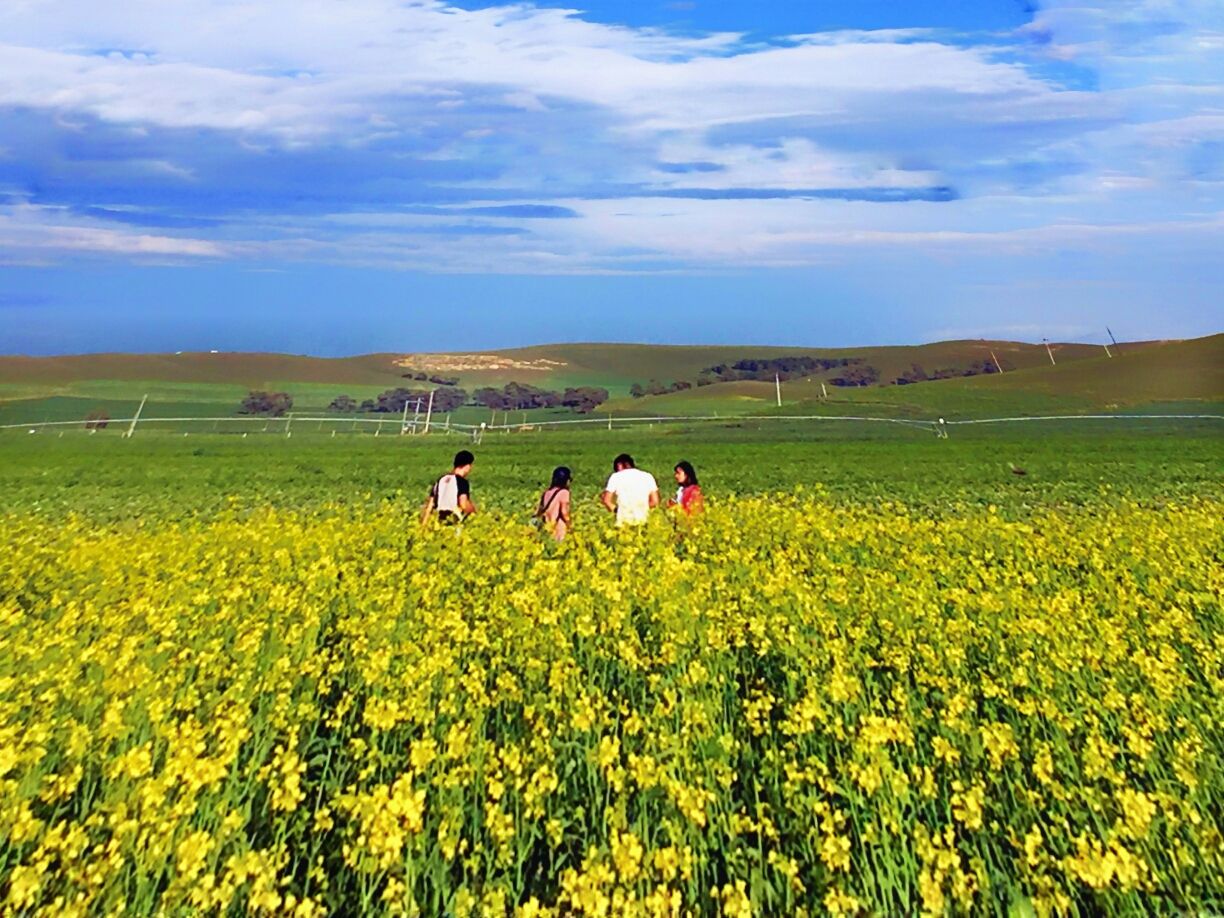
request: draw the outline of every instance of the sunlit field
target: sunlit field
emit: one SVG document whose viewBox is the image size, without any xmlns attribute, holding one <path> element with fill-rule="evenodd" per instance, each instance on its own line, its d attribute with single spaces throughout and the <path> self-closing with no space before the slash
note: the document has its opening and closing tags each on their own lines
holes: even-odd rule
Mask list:
<svg viewBox="0 0 1224 918">
<path fill-rule="evenodd" d="M 418 528 L 419 500 L 464 439 L 213 436 L 15 435 L 0 438 L 0 888 L 8 914 L 239 914 L 598 915 L 1197 914 L 1224 907 L 1224 765 L 1220 762 L 1224 688 L 1224 446 L 1218 426 L 1106 430 L 1083 425 L 932 436 L 913 431 L 752 429 L 489 435 L 477 450 L 472 496 L 483 512 L 460 530 Z M 689 458 L 702 474 L 709 512 L 689 526 L 660 515 L 641 531 L 617 532 L 595 502 L 612 456 L 625 448 L 667 488 L 673 462 Z M 529 517 L 553 464 L 574 467 L 575 534 L 559 546 L 540 537 Z"/>
</svg>

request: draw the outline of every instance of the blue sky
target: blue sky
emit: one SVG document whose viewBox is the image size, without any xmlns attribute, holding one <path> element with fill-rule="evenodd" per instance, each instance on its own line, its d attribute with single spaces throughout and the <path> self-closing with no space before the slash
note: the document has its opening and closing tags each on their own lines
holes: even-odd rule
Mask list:
<svg viewBox="0 0 1224 918">
<path fill-rule="evenodd" d="M 1102 340 L 1106 323 L 1122 338 L 1194 336 L 1224 328 L 1224 5 L 1214 0 L 826 0 L 822 2 L 599 0 L 572 8 L 415 0 L 130 0 L 23 0 L 0 7 L 0 353 L 223 348 L 319 353 L 480 348 L 569 340 L 855 345 L 978 336 Z"/>
</svg>

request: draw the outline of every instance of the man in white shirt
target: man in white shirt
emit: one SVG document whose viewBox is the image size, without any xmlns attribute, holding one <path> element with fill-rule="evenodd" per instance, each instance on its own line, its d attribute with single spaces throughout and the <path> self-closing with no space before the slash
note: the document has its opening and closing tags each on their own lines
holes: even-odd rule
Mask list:
<svg viewBox="0 0 1224 918">
<path fill-rule="evenodd" d="M 659 493 L 656 481 L 650 473 L 637 469 L 631 456 L 622 454 L 614 460 L 614 469 L 601 496 L 601 500 L 606 509 L 616 513 L 617 525 L 633 525 L 645 523 L 649 516 L 649 510 L 659 506 Z"/>
</svg>

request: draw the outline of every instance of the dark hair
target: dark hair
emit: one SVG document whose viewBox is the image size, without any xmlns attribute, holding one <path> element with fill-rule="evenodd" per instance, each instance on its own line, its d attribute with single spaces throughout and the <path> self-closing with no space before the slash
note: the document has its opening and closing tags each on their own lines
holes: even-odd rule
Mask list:
<svg viewBox="0 0 1224 918">
<path fill-rule="evenodd" d="M 683 460 L 676 464 L 675 470 L 683 471 L 685 475 L 684 486 L 696 485 L 699 483 L 697 475 L 693 466 L 690 462 Z"/>
<path fill-rule="evenodd" d="M 552 472 L 551 488 L 567 488 L 572 478 L 571 470 L 567 467 L 562 466 L 557 468 Z"/>
<path fill-rule="evenodd" d="M 467 450 L 461 450 L 455 454 L 453 465 L 457 469 L 474 463 L 474 457 L 473 453 Z"/>
<path fill-rule="evenodd" d="M 629 455 L 624 453 L 619 455 L 614 459 L 613 466 L 614 471 L 621 467 L 626 468 L 635 468 L 635 464 L 633 458 Z"/>
</svg>

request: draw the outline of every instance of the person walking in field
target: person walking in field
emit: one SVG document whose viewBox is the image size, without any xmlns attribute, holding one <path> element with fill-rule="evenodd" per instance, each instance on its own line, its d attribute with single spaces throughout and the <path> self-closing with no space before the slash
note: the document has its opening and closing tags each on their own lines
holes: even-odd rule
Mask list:
<svg viewBox="0 0 1224 918">
<path fill-rule="evenodd" d="M 468 479 L 474 463 L 474 456 L 469 450 L 460 450 L 454 458 L 452 471 L 438 479 L 431 488 L 422 510 L 422 525 L 428 524 L 434 516 L 441 522 L 449 524 L 461 523 L 466 517 L 474 515 L 477 510 L 471 499 L 471 488 Z"/>
<path fill-rule="evenodd" d="M 564 539 L 571 527 L 571 501 L 570 486 L 573 478 L 569 468 L 563 466 L 556 468 L 553 472 L 550 486 L 542 493 L 535 515 L 543 530 L 551 535 L 554 540 L 559 542 Z"/>
<path fill-rule="evenodd" d="M 657 484 L 652 474 L 636 468 L 633 458 L 627 454 L 621 454 L 613 462 L 613 471 L 601 496 L 601 501 L 607 510 L 616 513 L 617 526 L 642 524 L 648 521 L 650 510 L 659 506 L 659 493 Z"/>
<path fill-rule="evenodd" d="M 690 462 L 682 460 L 674 468 L 674 476 L 678 486 L 676 497 L 668 502 L 668 508 L 675 507 L 680 509 L 686 517 L 692 517 L 701 514 L 704 508 L 704 499 L 694 467 Z"/>
</svg>

